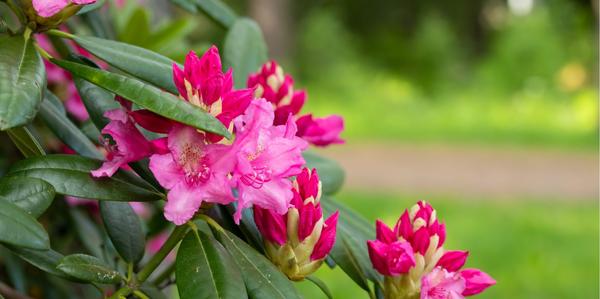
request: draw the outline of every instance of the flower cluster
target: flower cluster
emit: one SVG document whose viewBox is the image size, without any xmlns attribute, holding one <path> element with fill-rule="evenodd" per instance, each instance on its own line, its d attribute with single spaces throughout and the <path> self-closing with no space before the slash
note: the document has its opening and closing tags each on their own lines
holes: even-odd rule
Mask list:
<svg viewBox="0 0 600 299">
<path fill-rule="evenodd" d="M 301 154 L 308 146 L 307 142 L 297 136 L 298 128 L 292 116 L 282 123 L 275 123 L 276 114 L 273 105 L 264 99 L 253 99 L 252 89 L 235 90 L 233 86 L 232 71 L 223 72 L 218 50 L 213 45 L 201 58 L 191 51 L 186 58 L 184 68 L 174 65 L 173 69 L 174 81 L 182 99 L 205 110 L 216 118 L 236 136 L 232 143 L 217 135 L 200 131 L 194 128 L 167 119 L 146 110 L 132 110 L 130 105 L 123 103 L 123 108 L 107 112 L 105 116 L 112 121 L 101 132 L 110 138 L 105 143 L 110 156 L 99 170 L 91 172 L 95 177 L 110 176 L 120 167 L 134 161 L 149 157 L 150 169 L 158 181 L 168 192 L 164 213 L 168 220 L 180 225 L 190 220 L 204 202 L 223 204 L 237 202 L 237 210 L 233 218 L 238 223 L 243 209 L 254 206 L 269 210 L 279 215 L 287 213 L 294 195 L 291 178 L 300 173 L 305 162 Z M 146 139 L 137 126 L 166 136 L 152 141 Z M 238 190 L 235 198 L 232 189 Z"/>
<path fill-rule="evenodd" d="M 318 146 L 324 146 L 344 142 L 339 135 L 343 131 L 344 125 L 343 118 L 337 115 L 333 115 L 322 118 L 316 118 L 309 114 L 299 116 L 300 112 L 307 99 L 307 93 L 303 90 L 294 90 L 294 81 L 291 76 L 284 74 L 283 69 L 274 61 L 270 61 L 262 66 L 258 72 L 249 76 L 247 84 L 248 88 L 254 88 L 254 96 L 257 98 L 264 98 L 270 102 L 275 108 L 275 113 L 274 124 L 277 125 L 285 123 L 290 115 L 294 116 L 298 129 L 296 134 L 312 144 Z"/>
<path fill-rule="evenodd" d="M 410 211 L 405 211 L 401 216 L 393 229 L 378 220 L 376 224 L 376 240 L 368 240 L 369 255 L 375 269 L 385 277 L 384 290 L 386 298 L 391 299 L 415 298 L 428 299 L 462 298 L 480 293 L 495 282 L 489 275 L 477 269 L 461 269 L 465 263 L 468 255 L 467 251 L 446 251 L 443 247 L 446 236 L 445 225 L 438 221 L 435 210 L 428 203 L 421 201 L 412 207 Z"/>
<path fill-rule="evenodd" d="M 321 183 L 315 169 L 311 172 L 305 167 L 294 182 L 292 190 L 293 194 L 292 205 L 284 215 L 277 214 L 270 210 L 258 207 L 254 207 L 254 218 L 257 226 L 263 237 L 267 255 L 280 270 L 292 280 L 301 280 L 317 270 L 333 247 L 335 240 L 338 216 L 338 211 L 324 220 L 320 203 L 321 191 Z"/>
</svg>

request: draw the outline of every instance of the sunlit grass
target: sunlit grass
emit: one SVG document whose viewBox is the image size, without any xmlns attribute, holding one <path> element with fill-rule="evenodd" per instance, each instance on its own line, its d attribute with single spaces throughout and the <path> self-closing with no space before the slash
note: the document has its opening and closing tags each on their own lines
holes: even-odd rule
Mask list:
<svg viewBox="0 0 600 299">
<path fill-rule="evenodd" d="M 500 201 L 455 199 L 438 197 L 428 199 L 437 210 L 439 217 L 446 222 L 448 233 L 446 248 L 470 250 L 470 255 L 467 267 L 481 268 L 497 279 L 499 283 L 478 298 L 598 298 L 598 243 L 598 204 L 595 200 L 581 201 L 546 201 L 542 199 L 517 199 Z M 361 194 L 346 192 L 336 197 L 363 215 L 372 222 L 378 217 L 392 225 L 403 210 L 421 198 L 417 196 L 397 196 L 386 194 Z M 358 288 L 338 269 L 331 270 L 324 266 L 317 275 L 331 287 L 335 298 L 369 298 Z M 299 285 L 307 298 L 324 298 L 315 287 L 308 282 Z"/>
</svg>

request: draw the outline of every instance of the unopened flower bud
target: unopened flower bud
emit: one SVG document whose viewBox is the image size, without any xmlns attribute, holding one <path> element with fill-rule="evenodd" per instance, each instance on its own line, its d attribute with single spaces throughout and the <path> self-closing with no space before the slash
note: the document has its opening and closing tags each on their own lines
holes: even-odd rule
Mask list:
<svg viewBox="0 0 600 299">
<path fill-rule="evenodd" d="M 91 4 L 96 2 L 96 0 L 19 0 L 18 2 L 29 22 L 28 26 L 38 32 L 44 31 L 58 26 L 79 11 L 83 5 Z"/>
<path fill-rule="evenodd" d="M 297 281 L 301 280 L 318 269 L 327 255 L 333 247 L 335 241 L 338 213 L 337 211 L 325 220 L 323 216 L 320 204 L 321 190 L 321 184 L 315 169 L 311 173 L 305 168 L 297 177 L 292 190 L 294 196 L 290 207 L 285 215 L 280 215 L 271 210 L 261 208 L 258 206 L 254 206 L 254 218 L 257 226 L 263 237 L 267 256 L 289 279 Z"/>
</svg>

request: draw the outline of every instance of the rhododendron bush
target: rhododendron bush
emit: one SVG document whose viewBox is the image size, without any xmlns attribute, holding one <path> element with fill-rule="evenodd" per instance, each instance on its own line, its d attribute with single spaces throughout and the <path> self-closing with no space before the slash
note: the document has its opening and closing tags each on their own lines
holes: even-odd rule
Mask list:
<svg viewBox="0 0 600 299">
<path fill-rule="evenodd" d="M 181 298 L 299 298 L 294 282 L 309 279 L 330 298 L 327 286 L 312 274 L 321 267 L 331 267 L 345 273 L 372 298 L 461 298 L 479 293 L 496 282 L 482 270 L 463 268 L 469 252 L 444 249 L 447 228 L 431 205 L 422 201 L 402 214 L 392 228 L 379 221 L 374 226 L 333 198 L 342 184 L 344 173 L 336 163 L 310 151 L 312 147 L 343 146 L 344 119 L 337 115 L 314 115 L 303 109 L 309 95 L 278 62 L 269 59 L 260 28 L 250 19 L 238 16 L 220 1 L 172 1 L 193 13 L 204 13 L 228 31 L 223 40 L 201 52 L 189 51 L 184 61 L 174 61 L 158 53 L 111 38 L 108 7 L 122 3 L 87 0 L 10 0 L 2 2 L 0 43 L 0 129 L 7 133 L 24 158 L 14 162 L 0 181 L 0 243 L 12 259 L 29 264 L 34 274 L 24 290 L 0 289 L 0 294 L 15 298 L 166 298 L 174 285 Z M 50 142 L 39 134 L 40 130 L 53 135 Z"/>
</svg>

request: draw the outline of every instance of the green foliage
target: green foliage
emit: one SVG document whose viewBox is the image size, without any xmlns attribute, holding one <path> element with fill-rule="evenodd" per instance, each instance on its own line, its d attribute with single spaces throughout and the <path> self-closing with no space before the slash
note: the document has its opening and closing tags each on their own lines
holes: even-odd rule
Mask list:
<svg viewBox="0 0 600 299">
<path fill-rule="evenodd" d="M 36 218 L 42 215 L 51 204 L 55 195 L 55 190 L 51 185 L 44 181 L 36 178 L 20 177 L 5 177 L 0 179 L 0 197 L 16 205 L 30 215 Z"/>
<path fill-rule="evenodd" d="M 22 126 L 31 121 L 37 112 L 37 108 L 42 99 L 43 92 L 46 84 L 46 73 L 40 56 L 34 47 L 33 41 L 22 36 L 14 36 L 12 37 L 0 35 L 0 73 L 0 130 L 4 131 L 11 128 Z"/>
<path fill-rule="evenodd" d="M 9 172 L 9 176 L 21 176 L 37 178 L 41 179 L 51 184 L 55 189 L 57 193 L 72 196 L 102 200 L 123 201 L 147 201 L 158 200 L 162 198 L 151 186 L 134 176 L 123 171 L 120 171 L 111 177 L 98 179 L 91 177 L 90 172 L 100 167 L 100 162 L 79 156 L 71 155 L 47 155 L 49 156 L 35 157 L 20 161 L 13 165 Z"/>
<path fill-rule="evenodd" d="M 75 254 L 64 257 L 57 267 L 57 269 L 74 278 L 84 281 L 105 284 L 112 284 L 120 282 L 123 279 L 117 271 L 113 270 L 107 265 L 97 258 L 92 256 L 81 254 Z"/>
<path fill-rule="evenodd" d="M 24 127 L 20 127 L 7 130 L 8 135 L 15 145 L 23 155 L 25 158 L 30 157 L 44 155 L 45 152 L 39 143 L 27 127 L 23 126 Z"/>
<path fill-rule="evenodd" d="M 129 204 L 125 202 L 113 202 L 105 201 L 100 203 L 100 212 L 103 220 L 104 226 L 115 248 L 119 254 L 126 262 L 135 264 L 141 260 L 144 255 L 145 245 L 144 235 L 141 222 L 137 215 Z"/>
<path fill-rule="evenodd" d="M 224 63 L 226 68 L 230 67 L 235 70 L 233 74 L 235 87 L 238 88 L 244 88 L 249 74 L 257 71 L 263 63 L 267 62 L 267 48 L 261 31 L 257 23 L 251 19 L 241 18 L 236 21 L 228 32 L 224 44 Z"/>
<path fill-rule="evenodd" d="M 40 223 L 38 223 L 35 219 L 20 208 L 8 200 L 0 196 L 0 243 L 32 249 L 43 250 L 49 248 L 49 238 L 46 232 Z"/>
<path fill-rule="evenodd" d="M 195 230 L 188 233 L 182 242 L 178 251 L 176 269 L 176 279 L 180 298 L 185 299 L 216 298 L 247 298 L 246 289 L 242 287 L 244 283 L 238 267 L 232 257 L 223 246 L 211 234 L 201 231 Z"/>
<path fill-rule="evenodd" d="M 315 168 L 317 169 L 317 172 L 322 183 L 322 189 L 323 193 L 328 195 L 335 194 L 342 186 L 344 181 L 345 175 L 344 171 L 339 164 L 335 161 L 328 159 L 317 154 L 313 152 L 308 151 L 302 154 L 306 161 L 306 167 L 310 169 Z"/>
</svg>

